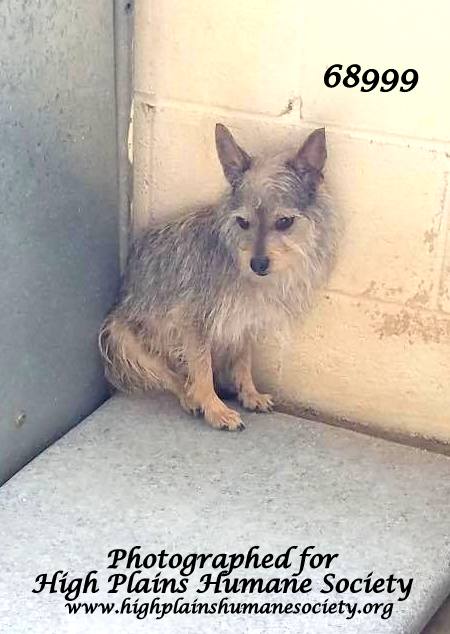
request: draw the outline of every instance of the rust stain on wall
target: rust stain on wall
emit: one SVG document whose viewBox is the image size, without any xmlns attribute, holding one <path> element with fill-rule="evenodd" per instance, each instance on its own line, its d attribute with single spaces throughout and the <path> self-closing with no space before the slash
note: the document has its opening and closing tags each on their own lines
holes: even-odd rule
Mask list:
<svg viewBox="0 0 450 634">
<path fill-rule="evenodd" d="M 382 296 L 392 297 L 397 295 L 403 293 L 403 286 L 388 287 L 385 283 L 381 282 L 381 283 L 374 280 L 371 280 L 367 288 L 363 290 L 360 294 L 363 297 L 384 297 Z"/>
<path fill-rule="evenodd" d="M 448 313 L 448 303 L 450 300 L 450 287 L 448 283 L 448 279 L 450 278 L 450 267 L 448 266 L 443 270 L 439 285 L 438 300 L 438 308 Z"/>
<path fill-rule="evenodd" d="M 424 238 L 423 240 L 424 244 L 428 246 L 428 252 L 431 253 L 434 251 L 435 245 L 435 239 L 439 236 L 439 232 L 433 228 L 429 230 L 424 232 Z"/>
<path fill-rule="evenodd" d="M 425 307 L 430 301 L 430 294 L 433 289 L 433 282 L 430 283 L 429 288 L 425 288 L 425 280 L 421 280 L 417 292 L 412 296 L 405 302 L 406 306 L 410 306 L 412 305 L 419 304 Z"/>
<path fill-rule="evenodd" d="M 435 250 L 435 242 L 439 237 L 441 229 L 448 187 L 448 173 L 444 173 L 444 179 L 443 190 L 441 195 L 439 209 L 434 215 L 432 221 L 432 225 L 430 229 L 424 232 L 424 238 L 423 240 L 424 244 L 428 246 L 428 252 L 431 253 Z"/>
<path fill-rule="evenodd" d="M 399 286 L 395 287 L 386 287 L 385 291 L 388 296 L 394 296 L 403 293 L 403 288 L 402 286 Z"/>
<path fill-rule="evenodd" d="M 365 290 L 361 292 L 361 296 L 371 296 L 377 292 L 377 283 L 375 280 L 371 280 L 369 285 Z"/>
<path fill-rule="evenodd" d="M 419 311 L 412 311 L 404 309 L 397 313 L 376 312 L 372 314 L 373 327 L 376 334 L 382 339 L 386 337 L 399 336 L 407 337 L 409 343 L 413 344 L 419 341 L 427 343 L 446 343 L 450 345 L 450 319 L 436 315 L 425 315 Z"/>
</svg>

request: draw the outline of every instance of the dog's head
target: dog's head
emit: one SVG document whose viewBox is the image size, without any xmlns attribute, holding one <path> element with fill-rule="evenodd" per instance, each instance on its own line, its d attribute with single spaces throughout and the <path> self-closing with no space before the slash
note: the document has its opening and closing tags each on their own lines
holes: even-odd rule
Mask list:
<svg viewBox="0 0 450 634">
<path fill-rule="evenodd" d="M 324 128 L 318 129 L 309 135 L 298 151 L 291 154 L 283 153 L 262 159 L 252 158 L 238 145 L 227 128 L 220 124 L 216 124 L 216 147 L 224 173 L 232 188 L 227 205 L 228 218 L 227 229 L 228 239 L 238 249 L 240 265 L 243 273 L 261 277 L 298 267 L 299 257 L 305 254 L 305 247 L 313 240 L 314 224 L 314 209 L 319 186 L 323 179 L 322 171 L 326 160 L 326 141 Z"/>
</svg>

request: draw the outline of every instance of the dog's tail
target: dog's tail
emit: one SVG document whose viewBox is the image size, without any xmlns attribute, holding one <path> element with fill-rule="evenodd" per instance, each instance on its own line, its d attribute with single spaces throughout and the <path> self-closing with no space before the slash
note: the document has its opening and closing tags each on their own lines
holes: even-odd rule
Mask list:
<svg viewBox="0 0 450 634">
<path fill-rule="evenodd" d="M 143 343 L 130 325 L 113 311 L 103 323 L 98 336 L 98 343 L 101 355 L 104 362 L 106 378 L 111 385 L 122 392 L 144 391 L 152 388 L 159 387 L 160 380 L 149 362 L 149 356 L 146 352 Z"/>
</svg>

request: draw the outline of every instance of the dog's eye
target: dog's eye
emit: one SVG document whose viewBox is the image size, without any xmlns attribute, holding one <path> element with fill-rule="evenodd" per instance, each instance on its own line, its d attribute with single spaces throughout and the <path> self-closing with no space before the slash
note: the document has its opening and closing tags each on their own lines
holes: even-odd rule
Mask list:
<svg viewBox="0 0 450 634">
<path fill-rule="evenodd" d="M 238 224 L 242 229 L 247 230 L 249 227 L 249 221 L 239 216 L 236 216 L 236 220 Z"/>
<path fill-rule="evenodd" d="M 294 221 L 294 217 L 280 217 L 275 223 L 275 229 L 281 231 L 287 230 L 287 229 L 291 227 Z"/>
</svg>

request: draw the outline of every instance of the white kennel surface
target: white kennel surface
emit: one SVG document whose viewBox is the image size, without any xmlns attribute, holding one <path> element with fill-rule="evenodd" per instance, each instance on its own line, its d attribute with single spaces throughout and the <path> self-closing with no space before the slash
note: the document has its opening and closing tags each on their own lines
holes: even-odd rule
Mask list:
<svg viewBox="0 0 450 634">
<path fill-rule="evenodd" d="M 0 632 L 11 634 L 62 632 L 85 634 L 151 632 L 189 633 L 228 632 L 359 633 L 418 634 L 449 591 L 450 536 L 449 519 L 450 463 L 448 457 L 277 413 L 245 415 L 246 429 L 243 433 L 219 432 L 208 427 L 201 419 L 189 418 L 170 397 L 134 398 L 116 396 L 21 470 L 0 489 Z M 356 614 L 350 621 L 339 615 L 169 615 L 159 620 L 150 615 L 141 620 L 132 615 L 68 615 L 61 593 L 32 593 L 37 575 L 62 570 L 73 578 L 97 569 L 100 592 L 80 596 L 79 602 L 121 601 L 127 595 L 132 601 L 151 602 L 156 594 L 107 594 L 107 575 L 124 570 L 107 570 L 107 553 L 114 548 L 129 548 L 139 544 L 141 552 L 198 553 L 244 552 L 257 544 L 261 553 L 281 553 L 291 546 L 315 546 L 315 553 L 340 553 L 329 569 L 305 570 L 314 583 L 310 594 L 228 595 L 230 601 L 278 602 L 357 601 L 359 607 L 368 602 L 395 601 L 391 618 L 384 620 L 375 615 Z M 398 594 L 320 594 L 325 573 L 353 579 L 372 572 L 374 577 L 400 576 L 414 579 L 411 594 L 406 601 L 397 601 Z M 193 575 L 186 595 L 201 601 L 216 602 L 226 594 L 194 594 L 198 576 Z M 245 574 L 255 577 L 291 576 L 289 571 L 257 569 Z M 176 600 L 180 595 L 162 595 L 162 601 Z M 143 576 L 153 577 L 157 570 L 144 570 Z"/>
</svg>

